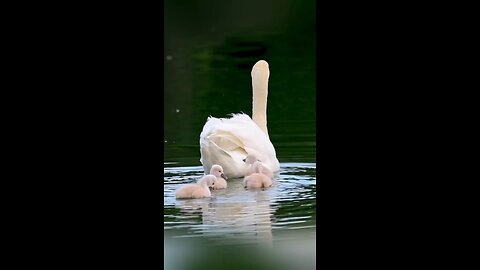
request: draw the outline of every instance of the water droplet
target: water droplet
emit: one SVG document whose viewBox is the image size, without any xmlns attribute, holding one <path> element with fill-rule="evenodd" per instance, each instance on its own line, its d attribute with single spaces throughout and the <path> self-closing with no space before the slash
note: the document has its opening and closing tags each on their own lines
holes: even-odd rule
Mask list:
<svg viewBox="0 0 480 270">
<path fill-rule="evenodd" d="M 177 114 L 179 112 L 181 111 L 178 109 L 176 109 Z"/>
<path fill-rule="evenodd" d="M 170 55 L 167 55 L 166 58 L 166 60 L 170 61 L 171 60 L 174 58 Z"/>
</svg>

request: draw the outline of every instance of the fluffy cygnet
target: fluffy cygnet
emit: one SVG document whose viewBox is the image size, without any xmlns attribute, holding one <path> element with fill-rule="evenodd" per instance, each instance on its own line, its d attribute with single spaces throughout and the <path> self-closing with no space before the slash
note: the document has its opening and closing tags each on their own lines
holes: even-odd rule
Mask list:
<svg viewBox="0 0 480 270">
<path fill-rule="evenodd" d="M 210 175 L 214 175 L 216 178 L 215 185 L 211 188 L 215 190 L 221 189 L 225 189 L 227 186 L 226 178 L 227 179 L 228 179 L 224 174 L 224 173 L 223 169 L 221 165 L 216 164 L 214 165 L 213 165 L 210 171 Z"/>
<path fill-rule="evenodd" d="M 176 194 L 176 198 L 181 199 L 197 198 L 210 197 L 211 193 L 209 187 L 213 187 L 215 185 L 216 177 L 213 175 L 207 175 L 203 177 L 196 183 L 188 184 L 184 185 L 177 190 L 175 194 Z"/>
<path fill-rule="evenodd" d="M 253 164 L 258 163 L 256 168 L 257 170 L 256 172 L 249 175 L 245 177 L 243 183 L 244 187 L 248 189 L 255 188 L 266 188 L 272 186 L 272 179 L 268 175 L 264 173 L 264 171 L 266 167 L 260 162 L 256 162 Z"/>
<path fill-rule="evenodd" d="M 243 183 L 244 187 L 248 189 L 257 188 L 266 188 L 272 186 L 272 182 L 271 178 L 266 175 L 262 173 L 254 173 L 250 175 L 245 177 Z"/>
<path fill-rule="evenodd" d="M 262 173 L 269 177 L 269 178 L 273 178 L 273 172 L 263 163 L 259 160 L 258 160 L 256 156 L 252 154 L 250 154 L 243 160 L 246 164 L 250 164 L 245 175 L 250 175 L 254 173 Z"/>
</svg>

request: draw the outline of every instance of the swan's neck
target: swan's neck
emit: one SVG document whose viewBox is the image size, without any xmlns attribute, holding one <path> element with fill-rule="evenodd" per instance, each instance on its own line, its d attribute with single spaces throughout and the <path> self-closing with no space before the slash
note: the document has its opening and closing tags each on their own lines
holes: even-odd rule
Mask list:
<svg viewBox="0 0 480 270">
<path fill-rule="evenodd" d="M 269 71 L 268 66 L 266 67 L 262 66 L 258 67 L 255 65 L 252 70 L 252 76 L 253 98 L 252 115 L 252 119 L 268 137 L 267 122 L 267 105 L 268 89 L 268 85 Z"/>
</svg>

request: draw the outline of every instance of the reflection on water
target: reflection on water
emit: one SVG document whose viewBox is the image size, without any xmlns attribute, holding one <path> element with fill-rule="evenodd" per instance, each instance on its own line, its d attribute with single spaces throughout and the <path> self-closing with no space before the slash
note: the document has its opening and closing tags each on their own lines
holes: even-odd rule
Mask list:
<svg viewBox="0 0 480 270">
<path fill-rule="evenodd" d="M 204 174 L 201 166 L 175 167 L 171 164 L 165 164 L 164 172 L 165 176 L 164 193 L 164 221 L 165 243 L 171 253 L 174 245 L 184 254 L 190 252 L 198 256 L 198 252 L 207 249 L 229 247 L 235 250 L 240 249 L 245 253 L 252 252 L 251 256 L 257 260 L 263 257 L 257 253 L 265 254 L 271 252 L 270 257 L 288 258 L 289 264 L 305 265 L 306 269 L 313 269 L 315 259 L 316 199 L 316 165 L 312 163 L 281 163 L 280 173 L 275 177 L 273 187 L 263 190 L 245 190 L 242 184 L 243 178 L 229 179 L 227 189 L 212 191 L 212 198 L 179 200 L 175 199 L 175 191 L 180 185 L 194 182 Z M 179 258 L 165 256 L 167 264 L 172 267 L 179 263 Z M 293 269 L 286 267 L 286 263 L 281 263 L 275 269 Z M 268 259 L 268 267 L 274 267 Z M 294 252 L 301 253 L 292 258 Z M 261 251 L 253 251 L 258 247 Z M 271 249 L 266 247 L 276 247 Z"/>
<path fill-rule="evenodd" d="M 217 244 L 230 245 L 228 244 L 257 243 L 260 241 L 265 241 L 270 244 L 272 240 L 272 226 L 271 221 L 272 209 L 270 208 L 268 196 L 263 192 L 256 192 L 252 197 L 244 202 L 219 202 L 216 198 L 206 201 L 199 201 L 189 200 L 177 201 L 176 207 L 181 208 L 180 215 L 187 216 L 195 216 L 200 214 L 202 219 L 198 226 L 191 224 L 191 228 L 194 234 L 200 234 L 207 237 L 217 239 Z M 243 189 L 239 184 L 238 188 Z"/>
</svg>

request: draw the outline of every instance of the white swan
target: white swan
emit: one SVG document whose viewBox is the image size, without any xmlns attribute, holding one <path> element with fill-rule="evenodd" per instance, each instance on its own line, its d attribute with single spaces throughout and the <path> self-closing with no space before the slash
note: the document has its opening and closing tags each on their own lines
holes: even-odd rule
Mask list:
<svg viewBox="0 0 480 270">
<path fill-rule="evenodd" d="M 206 175 L 200 179 L 197 183 L 187 184 L 186 184 L 182 186 L 178 189 L 177 190 L 175 194 L 177 199 L 184 199 L 197 198 L 210 197 L 211 193 L 209 187 L 213 187 L 215 185 L 216 177 L 217 176 L 211 175 Z"/>
<path fill-rule="evenodd" d="M 215 176 L 216 178 L 214 186 L 211 188 L 215 190 L 221 189 L 225 189 L 227 186 L 226 177 L 224 174 L 222 166 L 216 164 L 211 167 L 210 174 Z"/>
<path fill-rule="evenodd" d="M 210 116 L 207 120 L 200 135 L 200 147 L 201 157 L 200 162 L 202 163 L 205 173 L 209 172 L 211 167 L 215 164 L 219 164 L 223 167 L 225 175 L 229 178 L 237 178 L 245 176 L 248 171 L 249 165 L 242 161 L 248 154 L 253 154 L 261 160 L 271 171 L 275 172 L 279 171 L 279 162 L 276 156 L 275 149 L 269 138 L 267 127 L 267 103 L 268 89 L 269 67 L 266 61 L 260 60 L 253 67 L 251 72 L 253 92 L 253 97 L 252 118 L 245 114 L 232 114 L 232 118 L 215 118 Z"/>
</svg>

